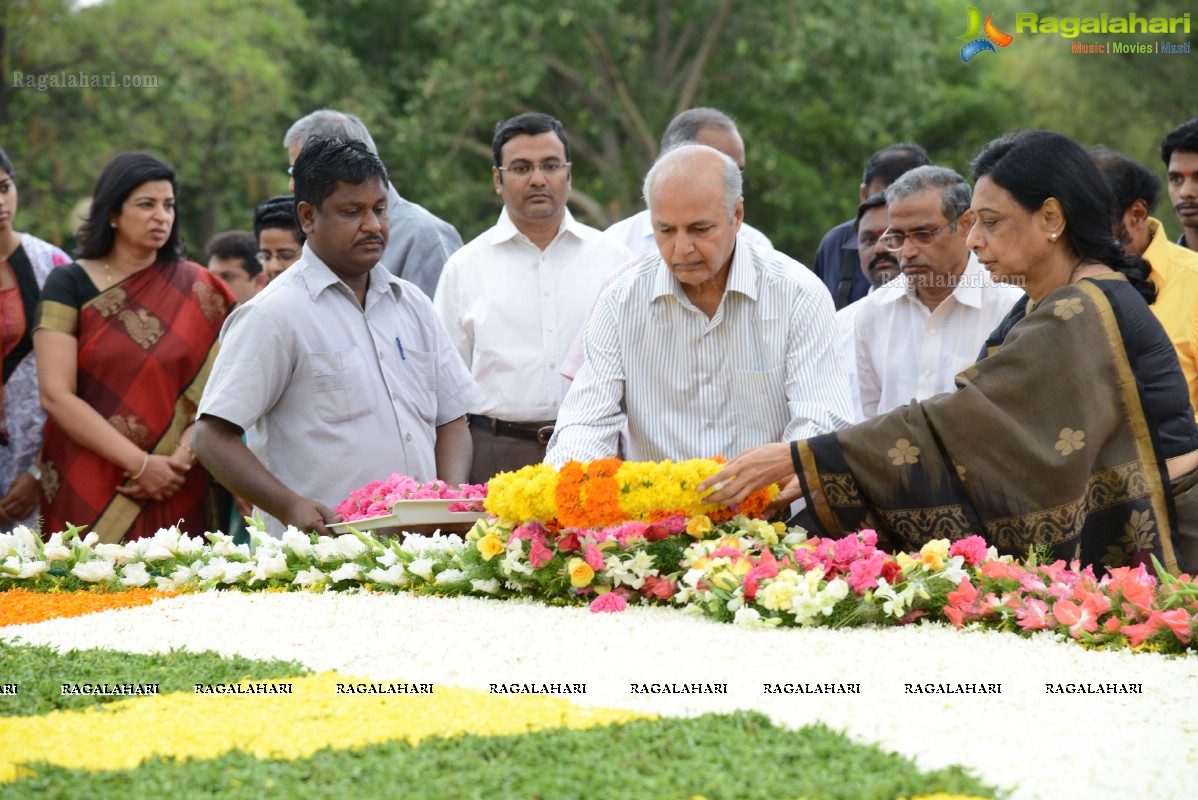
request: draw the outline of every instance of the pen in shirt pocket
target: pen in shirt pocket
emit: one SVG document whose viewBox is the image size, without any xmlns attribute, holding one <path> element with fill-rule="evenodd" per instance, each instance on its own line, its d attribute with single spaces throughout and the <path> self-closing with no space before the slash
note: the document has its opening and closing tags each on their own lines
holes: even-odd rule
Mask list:
<svg viewBox="0 0 1198 800">
<path fill-rule="evenodd" d="M 397 336 L 395 341 L 396 341 L 399 351 L 402 360 L 406 360 L 406 356 L 402 342 L 400 337 Z"/>
</svg>

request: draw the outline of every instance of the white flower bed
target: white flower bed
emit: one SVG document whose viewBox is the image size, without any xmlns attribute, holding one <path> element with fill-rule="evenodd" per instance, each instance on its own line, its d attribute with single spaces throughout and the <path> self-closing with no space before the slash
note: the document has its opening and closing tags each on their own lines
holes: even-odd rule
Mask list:
<svg viewBox="0 0 1198 800">
<path fill-rule="evenodd" d="M 761 631 L 713 623 L 666 608 L 635 607 L 619 615 L 593 615 L 584 608 L 551 608 L 534 602 L 385 595 L 208 592 L 161 601 L 152 606 L 0 629 L 4 639 L 69 647 L 154 652 L 178 648 L 297 660 L 316 670 L 330 670 L 380 681 L 431 682 L 487 689 L 491 683 L 587 683 L 587 694 L 569 696 L 573 702 L 675 715 L 754 708 L 793 728 L 819 721 L 911 756 L 928 769 L 958 762 L 975 770 L 984 780 L 1013 789 L 1016 800 L 1086 798 L 1189 798 L 1198 769 L 1198 658 L 1088 651 L 1070 642 L 924 626 L 883 629 L 798 629 Z M 1053 695 L 1045 692 L 1045 683 L 1142 683 L 1143 694 Z M 728 695 L 635 694 L 633 683 L 728 683 Z M 764 683 L 860 684 L 860 694 L 766 695 Z M 906 683 L 1002 684 L 1001 694 L 904 694 Z"/>
</svg>

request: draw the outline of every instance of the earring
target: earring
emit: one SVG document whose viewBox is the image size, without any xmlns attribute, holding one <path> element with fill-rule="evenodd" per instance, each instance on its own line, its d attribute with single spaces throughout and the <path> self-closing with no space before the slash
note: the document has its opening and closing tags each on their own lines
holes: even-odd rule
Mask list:
<svg viewBox="0 0 1198 800">
<path fill-rule="evenodd" d="M 110 222 L 110 224 L 111 228 L 115 229 L 117 228 L 117 224 L 114 222 Z"/>
<path fill-rule="evenodd" d="M 1049 235 L 1049 240 L 1054 241 L 1057 239 L 1058 235 L 1057 233 L 1054 233 Z"/>
</svg>

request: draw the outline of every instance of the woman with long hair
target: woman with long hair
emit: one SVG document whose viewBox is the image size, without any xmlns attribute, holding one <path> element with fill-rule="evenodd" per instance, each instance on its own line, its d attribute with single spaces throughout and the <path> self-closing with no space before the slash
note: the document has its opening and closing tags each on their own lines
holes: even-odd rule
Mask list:
<svg viewBox="0 0 1198 800">
<path fill-rule="evenodd" d="M 205 530 L 207 474 L 195 464 L 190 445 L 195 411 L 214 357 L 218 333 L 235 299 L 224 284 L 203 268 L 183 258 L 176 216 L 177 179 L 171 167 L 144 152 L 115 156 L 98 177 L 88 218 L 79 230 L 77 261 L 56 271 L 46 283 L 34 337 L 42 403 L 49 415 L 43 452 L 44 532 L 52 533 L 72 524 L 89 526 L 106 543 L 138 538 L 177 524 L 192 534 Z"/>
</svg>

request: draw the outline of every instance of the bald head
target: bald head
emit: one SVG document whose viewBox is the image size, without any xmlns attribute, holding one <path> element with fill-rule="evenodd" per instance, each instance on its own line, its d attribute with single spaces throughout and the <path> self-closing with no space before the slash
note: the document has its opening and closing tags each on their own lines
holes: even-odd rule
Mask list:
<svg viewBox="0 0 1198 800">
<path fill-rule="evenodd" d="M 743 184 L 739 166 L 729 156 L 709 146 L 696 144 L 687 144 L 675 148 L 661 155 L 646 175 L 643 188 L 644 199 L 652 214 L 655 206 L 654 195 L 673 194 L 678 192 L 691 194 L 719 192 L 730 221 L 734 217 L 742 192 Z"/>
</svg>

